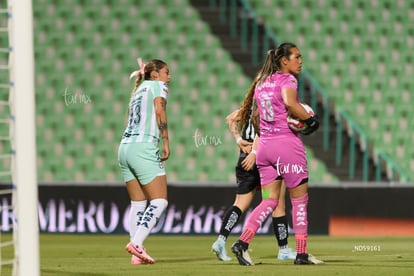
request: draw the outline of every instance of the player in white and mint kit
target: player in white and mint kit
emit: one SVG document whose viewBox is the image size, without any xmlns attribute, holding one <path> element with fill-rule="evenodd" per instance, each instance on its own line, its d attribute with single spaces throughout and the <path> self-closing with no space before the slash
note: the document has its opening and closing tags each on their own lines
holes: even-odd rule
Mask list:
<svg viewBox="0 0 414 276">
<path fill-rule="evenodd" d="M 128 124 L 123 134 L 118 153 L 118 160 L 131 202 L 129 221 L 130 231 L 130 241 L 126 246 L 126 250 L 132 255 L 131 264 L 152 264 L 156 261 L 146 253 L 143 243 L 168 205 L 166 176 L 164 161 L 168 159 L 170 154 L 166 112 L 166 102 L 168 94 L 168 89 L 167 85 L 170 80 L 169 70 L 167 64 L 160 60 L 152 60 L 145 65 L 138 59 L 140 69 L 131 75 L 137 78 L 129 104 Z M 160 149 L 161 140 L 162 144 Z"/>
<path fill-rule="evenodd" d="M 154 104 L 154 98 L 159 97 L 167 99 L 167 93 L 168 89 L 164 83 L 160 81 L 143 81 L 132 98 L 130 104 L 128 124 L 121 141 L 120 153 L 121 169 L 125 182 L 137 178 L 142 185 L 146 185 L 157 176 L 165 175 L 165 171 L 163 163 L 160 158 L 158 146 L 159 140 L 159 129 L 155 119 Z"/>
</svg>

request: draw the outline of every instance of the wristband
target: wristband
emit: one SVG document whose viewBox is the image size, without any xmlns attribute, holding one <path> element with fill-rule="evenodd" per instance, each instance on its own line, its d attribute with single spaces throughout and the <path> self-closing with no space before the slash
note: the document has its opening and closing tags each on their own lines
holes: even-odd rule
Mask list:
<svg viewBox="0 0 414 276">
<path fill-rule="evenodd" d="M 239 136 L 236 140 L 237 145 L 238 144 L 243 140 L 242 137 Z"/>
<path fill-rule="evenodd" d="M 252 149 L 251 152 L 252 153 L 256 155 L 256 150 L 254 149 Z"/>
</svg>

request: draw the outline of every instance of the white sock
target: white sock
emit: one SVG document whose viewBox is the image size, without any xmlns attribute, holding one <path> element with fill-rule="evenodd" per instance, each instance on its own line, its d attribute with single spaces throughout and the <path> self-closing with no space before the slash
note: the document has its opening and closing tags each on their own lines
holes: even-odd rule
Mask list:
<svg viewBox="0 0 414 276">
<path fill-rule="evenodd" d="M 130 229 L 129 230 L 130 238 L 131 242 L 138 228 L 139 223 L 144 213 L 147 206 L 147 200 L 143 200 L 141 201 L 131 201 L 131 204 L 129 216 L 129 225 Z"/>
<path fill-rule="evenodd" d="M 225 243 L 227 238 L 224 236 L 224 235 L 219 235 L 218 238 L 219 239 L 223 240 Z"/>
<path fill-rule="evenodd" d="M 133 238 L 133 242 L 135 245 L 142 246 L 144 241 L 148 236 L 162 214 L 168 205 L 168 201 L 166 199 L 158 198 L 159 199 L 154 199 L 150 201 L 150 203 L 146 209 L 142 218 L 140 221 L 138 228 Z"/>
</svg>

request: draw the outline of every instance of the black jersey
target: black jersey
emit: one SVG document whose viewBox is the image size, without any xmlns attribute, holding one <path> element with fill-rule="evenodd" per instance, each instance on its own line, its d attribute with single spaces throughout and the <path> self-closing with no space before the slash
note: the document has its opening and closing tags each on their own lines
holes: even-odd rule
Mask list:
<svg viewBox="0 0 414 276">
<path fill-rule="evenodd" d="M 243 127 L 241 135 L 242 139 L 243 139 L 249 142 L 253 142 L 256 134 L 253 124 L 251 121 L 251 117 Z"/>
</svg>

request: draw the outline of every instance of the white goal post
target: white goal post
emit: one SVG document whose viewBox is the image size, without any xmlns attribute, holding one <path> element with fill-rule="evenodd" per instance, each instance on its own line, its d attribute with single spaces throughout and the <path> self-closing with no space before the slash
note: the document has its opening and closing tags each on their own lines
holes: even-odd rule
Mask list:
<svg viewBox="0 0 414 276">
<path fill-rule="evenodd" d="M 11 138 L 14 155 L 12 159 L 12 181 L 14 192 L 13 210 L 15 218 L 14 232 L 15 248 L 15 266 L 12 274 L 38 276 L 40 272 L 38 215 L 38 197 L 36 163 L 35 107 L 34 56 L 33 21 L 32 0 L 8 0 L 9 16 L 9 42 L 11 50 L 10 55 L 10 78 L 12 121 L 12 129 Z"/>
</svg>

